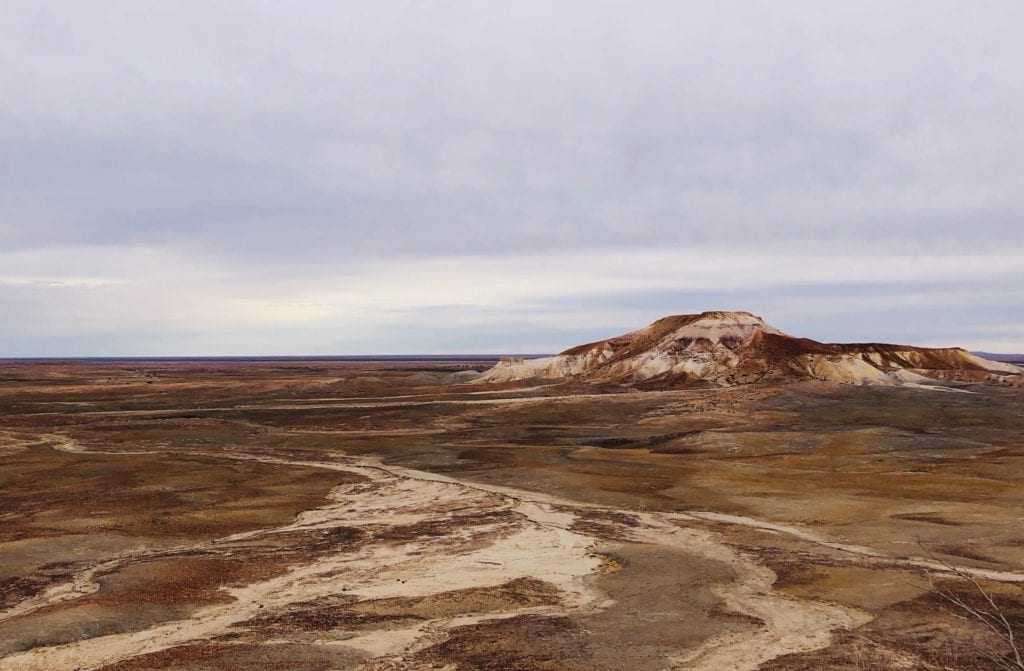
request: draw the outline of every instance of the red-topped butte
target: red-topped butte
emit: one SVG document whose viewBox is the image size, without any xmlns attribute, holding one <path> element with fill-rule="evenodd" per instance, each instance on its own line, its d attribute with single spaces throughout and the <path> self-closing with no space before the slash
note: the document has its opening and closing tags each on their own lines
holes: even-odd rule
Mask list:
<svg viewBox="0 0 1024 671">
<path fill-rule="evenodd" d="M 676 315 L 662 318 L 643 328 L 615 337 L 571 348 L 553 357 L 502 362 L 480 376 L 478 382 L 504 382 L 535 378 L 577 378 L 595 382 L 634 383 L 667 386 L 706 381 L 722 385 L 807 379 L 850 384 L 917 385 L 939 381 L 988 382 L 1018 381 L 1024 370 L 1014 365 L 986 360 L 960 348 L 928 348 L 880 343 L 828 344 L 791 336 L 767 324 L 761 317 L 745 311 L 711 311 L 690 315 Z"/>
</svg>

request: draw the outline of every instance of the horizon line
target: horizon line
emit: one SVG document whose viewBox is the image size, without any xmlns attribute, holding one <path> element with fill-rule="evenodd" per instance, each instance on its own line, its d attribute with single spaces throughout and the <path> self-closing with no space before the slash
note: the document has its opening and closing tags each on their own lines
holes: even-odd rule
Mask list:
<svg viewBox="0 0 1024 671">
<path fill-rule="evenodd" d="M 259 362 L 290 361 L 484 361 L 498 360 L 503 357 L 513 357 L 536 358 L 556 356 L 558 353 L 548 353 L 496 352 L 494 353 L 454 353 L 356 354 L 351 355 L 319 354 L 304 355 L 296 354 L 210 355 L 53 355 L 27 356 L 0 356 L 0 363 L 63 362 L 143 362 L 149 361 L 168 362 L 218 361 Z M 995 352 L 980 350 L 968 350 L 971 354 L 989 357 L 1011 357 L 1024 358 L 1024 352 Z"/>
<path fill-rule="evenodd" d="M 439 353 L 403 354 L 367 354 L 345 355 L 323 354 L 304 355 L 282 354 L 234 355 L 55 355 L 33 356 L 0 356 L 0 362 L 121 361 L 275 361 L 301 360 L 305 361 L 328 360 L 361 360 L 365 361 L 384 360 L 422 360 L 426 361 L 463 360 L 495 360 L 505 356 L 536 357 L 555 356 L 551 353 L 530 353 L 505 352 L 501 353 Z"/>
</svg>

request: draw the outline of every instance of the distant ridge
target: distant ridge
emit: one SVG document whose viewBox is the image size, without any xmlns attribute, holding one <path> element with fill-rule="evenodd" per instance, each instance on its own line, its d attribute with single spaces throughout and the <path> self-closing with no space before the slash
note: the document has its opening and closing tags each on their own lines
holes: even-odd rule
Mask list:
<svg viewBox="0 0 1024 671">
<path fill-rule="evenodd" d="M 1024 363 L 1024 353 L 1019 353 L 1015 354 L 1011 353 L 1006 353 L 1002 354 L 976 351 L 972 354 L 991 360 L 1012 363 Z"/>
<path fill-rule="evenodd" d="M 918 386 L 947 382 L 982 382 L 1018 384 L 1024 379 L 1024 370 L 1012 364 L 990 360 L 959 348 L 929 348 L 883 343 L 830 344 L 792 336 L 767 324 L 761 317 L 745 311 L 710 311 L 696 314 L 666 316 L 641 329 L 612 338 L 573 347 L 553 357 L 530 359 L 507 358 L 480 376 L 478 382 L 504 382 L 535 378 L 571 378 L 601 383 L 618 383 L 665 387 L 704 382 L 725 386 L 765 381 L 780 382 L 812 379 L 834 383 L 899 386 Z"/>
<path fill-rule="evenodd" d="M 491 354 L 410 354 L 408 355 L 263 355 L 247 356 L 243 355 L 219 356 L 215 355 L 193 356 L 65 356 L 39 357 L 0 357 L 0 362 L 33 362 L 112 363 L 125 362 L 129 363 L 150 362 L 298 362 L 335 361 L 341 362 L 416 361 L 456 361 L 495 362 L 505 355 Z M 550 355 L 538 354 L 516 354 L 521 358 L 532 358 Z"/>
</svg>

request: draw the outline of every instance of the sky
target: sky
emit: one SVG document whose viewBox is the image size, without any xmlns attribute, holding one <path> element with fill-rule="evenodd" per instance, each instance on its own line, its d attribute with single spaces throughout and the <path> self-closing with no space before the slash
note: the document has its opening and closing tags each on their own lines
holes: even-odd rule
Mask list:
<svg viewBox="0 0 1024 671">
<path fill-rule="evenodd" d="M 716 309 L 749 310 L 791 334 L 827 341 L 880 341 L 1024 353 L 1024 2 L 660 1 L 279 1 L 4 0 L 0 44 L 0 356 L 346 354 L 551 352 L 637 328 L 662 316 Z"/>
</svg>

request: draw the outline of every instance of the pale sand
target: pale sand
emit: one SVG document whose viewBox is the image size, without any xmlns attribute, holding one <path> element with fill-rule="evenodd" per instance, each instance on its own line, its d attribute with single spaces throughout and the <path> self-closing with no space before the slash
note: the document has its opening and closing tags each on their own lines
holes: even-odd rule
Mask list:
<svg viewBox="0 0 1024 671">
<path fill-rule="evenodd" d="M 362 599 L 422 596 L 471 587 L 495 586 L 517 578 L 534 577 L 553 584 L 566 594 L 563 604 L 423 622 L 401 628 L 368 632 L 340 640 L 323 639 L 317 644 L 354 649 L 382 662 L 400 663 L 403 657 L 444 639 L 451 627 L 524 613 L 584 614 L 604 607 L 606 598 L 587 580 L 602 564 L 592 550 L 605 539 L 570 529 L 580 514 L 596 511 L 619 512 L 639 520 L 639 525 L 618 530 L 638 542 L 664 546 L 732 566 L 738 579 L 714 589 L 730 609 L 760 619 L 764 624 L 758 631 L 714 637 L 692 651 L 684 651 L 674 661 L 672 668 L 750 670 L 780 655 L 826 648 L 835 629 L 854 627 L 871 619 L 866 613 L 832 604 L 784 597 L 772 592 L 775 573 L 721 541 L 715 533 L 685 526 L 700 519 L 755 528 L 875 560 L 942 571 L 951 568 L 919 558 L 892 559 L 868 548 L 839 543 L 802 529 L 749 518 L 706 512 L 680 513 L 641 513 L 585 504 L 508 487 L 474 484 L 435 474 L 382 464 L 371 458 L 342 458 L 336 461 L 293 460 L 239 453 L 212 453 L 207 456 L 328 469 L 362 475 L 370 482 L 336 486 L 323 506 L 304 512 L 288 525 L 234 535 L 188 547 L 206 549 L 263 535 L 337 527 L 386 528 L 508 509 L 515 515 L 439 536 L 396 542 L 370 542 L 353 551 L 327 556 L 291 568 L 287 573 L 266 581 L 226 590 L 236 599 L 231 603 L 203 608 L 189 618 L 130 633 L 104 636 L 15 654 L 0 661 L 4 671 L 51 671 L 76 668 L 86 671 L 116 661 L 223 634 L 236 623 L 293 604 L 343 593 Z M 93 574 L 132 557 L 126 557 L 96 566 L 1 615 L 0 619 L 73 599 L 97 589 Z M 1024 580 L 1020 573 L 960 569 L 997 580 Z M 71 441 L 53 440 L 57 449 L 83 451 Z M 170 554 L 181 547 L 145 557 Z"/>
</svg>

